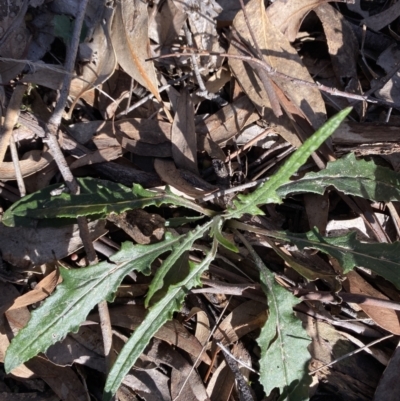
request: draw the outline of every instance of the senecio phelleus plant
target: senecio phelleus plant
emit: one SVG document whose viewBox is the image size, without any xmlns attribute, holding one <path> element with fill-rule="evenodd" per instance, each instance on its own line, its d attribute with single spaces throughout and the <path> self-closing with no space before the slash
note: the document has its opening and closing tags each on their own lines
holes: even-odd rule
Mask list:
<svg viewBox="0 0 400 401">
<path fill-rule="evenodd" d="M 37 310 L 33 311 L 29 322 L 12 340 L 5 357 L 5 371 L 9 372 L 45 350 L 53 344 L 64 339 L 69 332 L 76 332 L 94 307 L 104 299 L 112 303 L 118 287 L 127 274 L 133 270 L 149 276 L 152 262 L 163 255 L 164 259 L 151 282 L 145 301 L 147 312 L 145 318 L 126 343 L 108 374 L 104 392 L 104 400 L 110 400 L 153 336 L 165 322 L 172 318 L 174 312 L 180 311 L 186 294 L 193 288 L 201 285 L 200 277 L 214 259 L 220 245 L 236 252 L 237 246 L 226 239 L 222 232 L 227 227 L 245 228 L 245 224 L 238 221 L 245 214 L 262 215 L 261 205 L 281 202 L 288 194 L 309 192 L 322 194 L 329 185 L 342 192 L 376 201 L 392 201 L 400 199 L 399 175 L 391 170 L 357 158 L 352 154 L 331 163 L 322 171 L 309 173 L 297 181 L 290 181 L 291 177 L 335 130 L 352 109 L 346 108 L 328 121 L 291 156 L 276 174 L 248 195 L 239 194 L 227 210 L 217 213 L 176 195 L 167 188 L 164 192 L 149 191 L 136 184 L 132 189 L 112 182 L 87 178 L 79 179 L 81 190 L 80 195 L 72 195 L 64 191 L 53 191 L 61 185 L 52 186 L 22 198 L 4 213 L 3 224 L 10 226 L 31 225 L 34 220 L 53 219 L 69 222 L 78 216 L 87 216 L 92 220 L 105 217 L 109 214 L 150 206 L 170 205 L 193 209 L 201 217 L 197 226 L 184 236 L 167 233 L 162 241 L 147 246 L 125 242 L 115 255 L 95 265 L 78 269 L 59 268 L 63 281 Z M 268 298 L 268 318 L 257 340 L 261 349 L 260 366 L 260 380 L 267 394 L 277 387 L 283 399 L 308 400 L 308 384 L 307 363 L 310 357 L 307 350 L 310 340 L 300 322 L 293 313 L 293 307 L 299 300 L 277 283 L 272 273 L 237 230 L 238 236 L 249 251 L 259 271 L 261 285 Z M 358 241 L 353 233 L 338 237 L 324 237 L 315 229 L 303 234 L 279 231 L 265 231 L 265 235 L 274 240 L 290 242 L 300 249 L 312 248 L 337 258 L 345 273 L 357 266 L 364 266 L 391 281 L 400 289 L 399 268 L 399 243 L 385 244 L 366 244 Z M 188 262 L 188 270 L 174 269 L 183 254 L 191 250 L 196 240 L 209 238 L 209 244 L 200 263 Z"/>
</svg>

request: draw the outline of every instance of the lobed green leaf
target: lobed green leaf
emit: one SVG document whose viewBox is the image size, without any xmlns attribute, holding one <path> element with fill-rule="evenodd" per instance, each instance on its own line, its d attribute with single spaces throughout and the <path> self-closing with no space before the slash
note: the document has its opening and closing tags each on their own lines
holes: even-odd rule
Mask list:
<svg viewBox="0 0 400 401">
<path fill-rule="evenodd" d="M 163 298 L 150 308 L 148 313 L 140 326 L 135 331 L 121 351 L 116 361 L 110 371 L 107 379 L 103 396 L 104 401 L 109 401 L 116 392 L 125 376 L 129 371 L 143 351 L 153 336 L 166 321 L 171 319 L 174 312 L 180 310 L 185 296 L 191 288 L 201 285 L 200 276 L 208 267 L 214 258 L 217 250 L 217 241 L 214 239 L 212 248 L 200 264 L 190 263 L 190 269 L 189 274 L 178 283 L 169 287 L 167 292 Z"/>
<path fill-rule="evenodd" d="M 356 233 L 352 232 L 344 236 L 332 237 L 325 237 L 320 234 L 317 229 L 315 229 L 304 234 L 297 234 L 281 232 L 269 232 L 267 235 L 274 238 L 291 242 L 301 249 L 308 247 L 319 250 L 337 259 L 342 267 L 345 274 L 357 266 L 364 267 L 369 269 L 393 283 L 400 290 L 400 262 L 399 258 L 400 250 L 400 242 L 390 243 L 367 243 L 361 242 L 356 239 Z"/>
<path fill-rule="evenodd" d="M 181 237 L 177 237 L 167 234 L 165 240 L 153 245 L 134 245 L 127 242 L 123 244 L 121 250 L 109 259 L 114 263 L 104 262 L 85 268 L 68 270 L 61 267 L 60 271 L 63 281 L 56 290 L 37 310 L 33 311 L 28 323 L 17 335 L 12 341 L 7 351 L 5 359 L 5 368 L 8 373 L 16 367 L 42 352 L 55 342 L 63 340 L 69 332 L 76 332 L 89 313 L 100 301 L 107 300 L 111 302 L 117 289 L 125 275 L 134 270 L 146 274 L 150 274 L 150 264 L 160 255 L 170 250 L 181 241 Z"/>
<path fill-rule="evenodd" d="M 266 393 L 270 394 L 274 388 L 279 388 L 281 396 L 286 395 L 287 399 L 299 401 L 308 400 L 308 388 L 309 380 L 307 364 L 310 358 L 307 348 L 311 341 L 301 323 L 294 314 L 293 307 L 299 303 L 298 299 L 285 289 L 276 283 L 273 273 L 269 270 L 248 242 L 240 235 L 245 245 L 249 251 L 260 273 L 260 283 L 268 299 L 269 315 L 257 341 L 261 349 L 260 368 L 260 381 Z"/>
<path fill-rule="evenodd" d="M 24 225 L 29 225 L 35 220 L 47 219 L 74 218 L 81 216 L 90 216 L 97 219 L 102 218 L 111 213 L 121 213 L 128 210 L 142 208 L 152 205 L 159 206 L 163 204 L 168 204 L 190 208 L 206 215 L 213 215 L 211 211 L 205 209 L 193 202 L 180 196 L 175 195 L 169 189 L 161 193 L 146 190 L 136 183 L 131 189 L 123 185 L 109 181 L 90 178 L 79 178 L 80 191 L 78 195 L 69 194 L 63 185 L 57 184 L 31 194 L 14 203 L 4 214 L 2 222 L 7 226 Z"/>
<path fill-rule="evenodd" d="M 258 215 L 263 213 L 257 206 L 269 203 L 282 203 L 281 196 L 277 193 L 277 189 L 288 182 L 290 178 L 307 160 L 313 152 L 317 150 L 322 143 L 334 132 L 350 112 L 353 109 L 349 107 L 338 113 L 330 119 L 309 138 L 304 143 L 294 154 L 292 154 L 278 172 L 272 176 L 270 180 L 262 184 L 252 193 L 248 195 L 238 195 L 238 199 L 233 201 L 234 207 L 228 208 L 226 218 L 239 218 L 246 213 L 254 215 Z"/>
<path fill-rule="evenodd" d="M 311 193 L 323 194 L 328 186 L 333 186 L 338 190 L 346 194 L 357 196 L 376 201 L 395 201 L 400 199 L 400 174 L 388 168 L 377 165 L 372 161 L 357 160 L 354 154 L 351 153 L 336 161 L 328 163 L 327 168 L 317 173 L 312 172 L 307 174 L 301 179 L 285 184 L 277 189 L 277 194 L 282 198 L 290 194 L 313 192 Z"/>
</svg>

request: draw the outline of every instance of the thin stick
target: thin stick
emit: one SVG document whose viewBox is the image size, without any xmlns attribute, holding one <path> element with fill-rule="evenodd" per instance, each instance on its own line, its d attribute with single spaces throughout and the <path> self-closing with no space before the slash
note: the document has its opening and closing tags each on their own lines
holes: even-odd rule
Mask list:
<svg viewBox="0 0 400 401">
<path fill-rule="evenodd" d="M 13 163 L 14 165 L 15 173 L 19 190 L 21 198 L 22 197 L 26 195 L 26 190 L 20 166 L 19 161 L 18 153 L 15 141 L 13 135 L 11 135 L 10 140 L 10 145 L 9 143 Z"/>
<path fill-rule="evenodd" d="M 192 65 L 194 72 L 194 74 L 198 83 L 200 91 L 196 93 L 197 95 L 201 97 L 208 98 L 208 92 L 205 86 L 202 78 L 199 71 L 199 68 L 196 56 L 194 52 L 193 52 L 191 56 Z M 188 22 L 186 22 L 183 27 L 186 38 L 187 43 L 190 48 L 194 47 L 193 46 L 193 40 L 192 35 L 188 27 Z"/>
<path fill-rule="evenodd" d="M 368 97 L 363 95 L 359 95 L 341 91 L 335 88 L 330 88 L 319 83 L 310 82 L 281 73 L 266 64 L 263 60 L 259 60 L 253 57 L 223 53 L 202 51 L 197 53 L 199 55 L 216 55 L 222 57 L 232 58 L 247 62 L 251 65 L 256 65 L 266 71 L 269 75 L 278 77 L 302 85 L 315 88 L 328 93 L 334 96 L 338 96 L 356 100 L 365 101 L 372 103 L 388 105 L 396 108 L 400 108 L 400 105 L 382 100 Z M 149 60 L 154 60 L 160 58 L 189 56 L 193 53 L 180 53 L 176 52 L 148 59 Z"/>
<path fill-rule="evenodd" d="M 229 355 L 229 357 L 235 361 L 240 365 L 251 371 L 256 374 L 259 375 L 259 373 L 250 366 L 246 364 L 237 358 L 220 342 L 216 342 L 216 345 L 227 354 Z"/>
<path fill-rule="evenodd" d="M 17 123 L 20 112 L 20 108 L 24 94 L 26 89 L 26 85 L 17 85 L 14 90 L 8 105 L 6 114 L 4 124 L 1 131 L 0 142 L 0 163 L 4 162 L 4 157 L 10 142 L 10 140 L 15 124 Z"/>
</svg>

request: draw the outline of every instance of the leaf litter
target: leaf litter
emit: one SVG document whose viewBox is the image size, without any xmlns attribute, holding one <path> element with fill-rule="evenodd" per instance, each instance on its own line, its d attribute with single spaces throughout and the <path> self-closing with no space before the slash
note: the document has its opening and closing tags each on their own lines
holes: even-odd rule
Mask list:
<svg viewBox="0 0 400 401">
<path fill-rule="evenodd" d="M 398 5 L 380 2 L 273 1 L 207 1 L 189 0 L 100 2 L 58 1 L 14 1 L 2 8 L 0 21 L 1 131 L 0 197 L 3 214 L 0 239 L 2 300 L 0 358 L 5 379 L 2 394 L 16 392 L 63 400 L 97 399 L 196 400 L 315 400 L 334 395 L 345 400 L 391 400 L 399 392 L 391 377 L 398 369 L 400 282 L 398 272 L 399 209 L 398 92 Z M 108 300 L 109 322 L 104 318 L 104 300 Z"/>
</svg>

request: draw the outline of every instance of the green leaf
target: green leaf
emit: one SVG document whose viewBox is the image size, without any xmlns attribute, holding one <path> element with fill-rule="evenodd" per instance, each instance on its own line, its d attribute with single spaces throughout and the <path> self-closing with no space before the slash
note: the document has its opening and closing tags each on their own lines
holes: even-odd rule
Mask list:
<svg viewBox="0 0 400 401">
<path fill-rule="evenodd" d="M 224 223 L 224 219 L 220 216 L 216 216 L 213 220 L 213 224 L 211 233 L 213 237 L 215 237 L 220 244 L 229 250 L 233 252 L 238 253 L 239 251 L 237 247 L 231 242 L 227 239 L 226 239 L 222 233 L 222 227 Z"/>
<path fill-rule="evenodd" d="M 239 233 L 240 238 L 250 253 L 260 273 L 260 283 L 268 299 L 269 315 L 257 341 L 261 349 L 260 368 L 260 381 L 267 395 L 275 388 L 279 388 L 281 395 L 286 395 L 286 399 L 299 401 L 308 399 L 308 386 L 309 378 L 307 366 L 310 356 L 307 350 L 310 340 L 300 321 L 294 316 L 293 307 L 300 302 L 295 296 L 276 283 L 274 276 L 244 237 Z"/>
<path fill-rule="evenodd" d="M 90 216 L 97 219 L 102 218 L 113 212 L 118 214 L 128 210 L 146 207 L 152 205 L 171 204 L 177 206 L 181 206 L 195 210 L 206 215 L 212 215 L 213 213 L 182 197 L 175 195 L 168 188 L 164 193 L 160 193 L 146 190 L 136 183 L 132 189 L 125 186 L 109 181 L 90 178 L 79 178 L 80 194 L 73 195 L 63 190 L 64 186 L 59 184 L 53 185 L 25 197 L 13 204 L 4 214 L 3 223 L 8 226 L 26 225 L 35 220 L 45 219 L 74 218 L 78 216 Z"/>
<path fill-rule="evenodd" d="M 101 301 L 105 299 L 111 302 L 118 287 L 124 277 L 132 270 L 138 271 L 144 274 L 150 274 L 150 264 L 160 255 L 170 250 L 181 241 L 181 237 L 177 237 L 167 234 L 165 240 L 153 245 L 135 245 L 125 242 L 120 251 L 109 259 L 116 264 L 104 262 L 85 268 L 68 270 L 61 267 L 60 271 L 63 281 L 57 288 L 54 294 L 47 298 L 41 307 L 32 312 L 31 318 L 27 325 L 17 335 L 12 341 L 7 351 L 5 359 L 5 368 L 8 373 L 13 369 L 39 353 L 44 351 L 51 345 L 63 339 L 71 331 L 76 332 L 91 310 Z"/>
<path fill-rule="evenodd" d="M 362 159 L 357 160 L 354 154 L 351 153 L 336 161 L 328 163 L 327 168 L 317 173 L 312 172 L 307 174 L 301 179 L 286 184 L 278 188 L 277 192 L 280 197 L 284 197 L 290 194 L 309 192 L 323 194 L 328 186 L 333 186 L 338 190 L 346 194 L 353 195 L 376 201 L 395 201 L 400 199 L 400 174 L 388 168 L 376 165 L 372 160 L 368 162 Z"/>
<path fill-rule="evenodd" d="M 365 243 L 361 242 L 356 239 L 356 233 L 352 232 L 346 235 L 337 237 L 323 237 L 319 232 L 315 229 L 304 234 L 297 234 L 281 232 L 268 232 L 267 236 L 291 242 L 301 249 L 307 247 L 319 250 L 337 259 L 344 270 L 345 274 L 357 266 L 370 269 L 377 274 L 392 282 L 400 290 L 400 242 L 390 243 Z"/>
<path fill-rule="evenodd" d="M 119 354 L 117 359 L 110 371 L 106 383 L 103 398 L 104 401 L 110 400 L 113 394 L 115 394 L 125 376 L 129 371 L 143 351 L 153 336 L 166 321 L 171 319 L 174 312 L 180 310 L 185 296 L 191 288 L 201 285 L 200 276 L 208 267 L 214 258 L 217 250 L 217 241 L 214 240 L 212 248 L 201 263 L 197 264 L 190 262 L 190 272 L 183 280 L 176 284 L 169 287 L 168 291 L 162 299 L 149 309 L 149 311 L 141 325 L 135 331 Z"/>
<path fill-rule="evenodd" d="M 191 250 L 194 241 L 202 237 L 206 231 L 211 227 L 212 221 L 210 222 L 198 227 L 190 232 L 184 236 L 182 236 L 180 241 L 174 245 L 173 250 L 166 260 L 164 261 L 162 265 L 157 271 L 150 285 L 149 290 L 147 294 L 145 302 L 145 305 L 147 308 L 152 297 L 157 291 L 163 287 L 165 277 L 170 270 L 175 264 L 183 253 Z"/>
<path fill-rule="evenodd" d="M 270 180 L 262 184 L 252 193 L 248 195 L 238 195 L 238 199 L 233 200 L 234 208 L 228 208 L 226 218 L 239 218 L 245 213 L 256 215 L 263 214 L 258 205 L 270 203 L 281 203 L 281 198 L 277 191 L 277 189 L 288 182 L 290 178 L 307 160 L 313 152 L 317 150 L 320 145 L 337 129 L 340 124 L 352 110 L 350 107 L 343 110 L 330 119 L 309 138 L 304 143 L 285 163 L 276 174 L 273 175 Z"/>
</svg>

